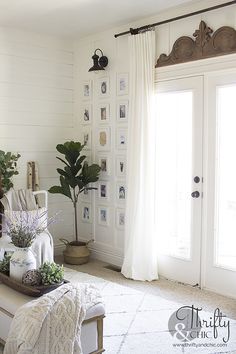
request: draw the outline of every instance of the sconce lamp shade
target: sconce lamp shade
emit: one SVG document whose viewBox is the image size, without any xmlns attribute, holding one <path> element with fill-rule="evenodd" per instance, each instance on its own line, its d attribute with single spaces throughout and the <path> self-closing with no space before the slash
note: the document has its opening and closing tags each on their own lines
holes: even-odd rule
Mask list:
<svg viewBox="0 0 236 354">
<path fill-rule="evenodd" d="M 99 49 L 96 49 L 93 56 L 92 55 L 93 62 L 93 66 L 89 69 L 89 73 L 90 72 L 94 71 L 95 72 L 103 70 L 105 70 L 104 67 L 106 67 L 108 64 L 108 58 L 105 56 L 104 56 L 102 51 L 98 48 Z M 100 59 L 99 56 L 95 53 L 98 51 L 100 51 L 102 55 L 101 55 Z"/>
</svg>

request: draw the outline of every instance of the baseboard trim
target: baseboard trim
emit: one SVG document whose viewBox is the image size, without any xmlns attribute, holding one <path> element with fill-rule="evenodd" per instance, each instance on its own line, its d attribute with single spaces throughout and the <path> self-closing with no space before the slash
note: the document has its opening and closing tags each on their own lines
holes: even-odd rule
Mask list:
<svg viewBox="0 0 236 354">
<path fill-rule="evenodd" d="M 112 253 L 103 251 L 93 248 L 89 250 L 91 250 L 91 257 L 98 260 L 103 261 L 110 264 L 114 265 L 118 267 L 121 267 L 123 263 L 123 258 L 121 255 L 117 255 Z"/>
<path fill-rule="evenodd" d="M 62 242 L 61 244 L 58 244 L 54 245 L 54 255 L 57 256 L 62 255 L 64 248 L 65 250 L 65 246 Z"/>
</svg>

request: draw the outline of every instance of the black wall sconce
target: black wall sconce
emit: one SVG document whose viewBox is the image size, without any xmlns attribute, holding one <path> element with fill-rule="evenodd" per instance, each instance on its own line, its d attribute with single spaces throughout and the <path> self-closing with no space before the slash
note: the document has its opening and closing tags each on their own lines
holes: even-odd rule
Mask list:
<svg viewBox="0 0 236 354">
<path fill-rule="evenodd" d="M 103 55 L 103 53 L 101 49 L 97 48 L 95 51 L 93 56 L 92 57 L 93 61 L 93 65 L 89 70 L 89 72 L 94 71 L 94 72 L 98 71 L 105 70 L 104 68 L 108 65 L 108 59 L 107 57 Z M 100 57 L 95 53 L 98 51 L 102 52 Z"/>
</svg>

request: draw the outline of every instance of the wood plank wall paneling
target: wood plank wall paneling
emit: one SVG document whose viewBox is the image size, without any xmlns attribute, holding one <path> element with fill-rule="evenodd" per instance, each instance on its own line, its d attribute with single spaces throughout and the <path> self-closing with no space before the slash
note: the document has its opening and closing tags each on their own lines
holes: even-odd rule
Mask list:
<svg viewBox="0 0 236 354">
<path fill-rule="evenodd" d="M 9 151 L 18 152 L 22 155 L 19 161 L 19 176 L 13 177 L 16 189 L 26 187 L 27 161 L 34 160 L 39 163 L 40 188 L 47 189 L 58 182 L 56 169 L 60 164 L 56 157 L 56 144 L 72 139 L 74 131 L 73 115 L 74 87 L 73 77 L 74 63 L 73 46 L 72 42 L 11 29 L 2 29 L 0 36 L 0 149 Z M 58 237 L 73 237 L 73 221 L 72 208 L 69 201 L 65 197 L 56 195 L 49 195 L 49 214 L 51 215 L 61 209 L 61 222 L 51 227 L 55 245 L 59 244 Z"/>
</svg>

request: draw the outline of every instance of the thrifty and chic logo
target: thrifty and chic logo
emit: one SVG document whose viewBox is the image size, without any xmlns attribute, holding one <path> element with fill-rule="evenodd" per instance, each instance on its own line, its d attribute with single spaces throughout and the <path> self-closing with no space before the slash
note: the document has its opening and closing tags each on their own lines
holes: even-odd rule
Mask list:
<svg viewBox="0 0 236 354">
<path fill-rule="evenodd" d="M 185 306 L 181 307 L 171 315 L 168 324 L 170 334 L 175 338 L 182 342 L 189 342 L 195 339 L 219 339 L 223 341 L 223 343 L 227 343 L 230 338 L 230 320 L 221 312 L 219 308 L 216 308 L 212 314 L 208 315 L 208 313 L 202 313 L 202 308 L 195 307 L 193 306 Z"/>
</svg>

